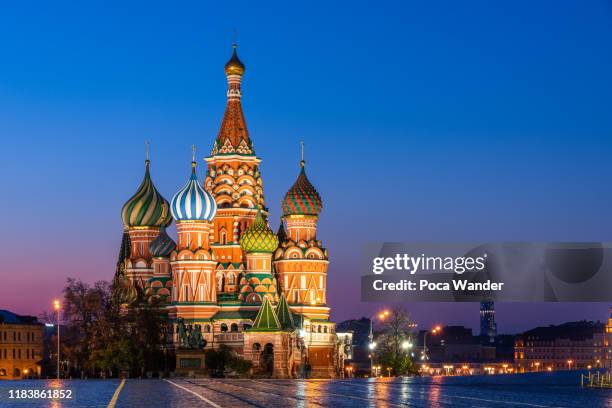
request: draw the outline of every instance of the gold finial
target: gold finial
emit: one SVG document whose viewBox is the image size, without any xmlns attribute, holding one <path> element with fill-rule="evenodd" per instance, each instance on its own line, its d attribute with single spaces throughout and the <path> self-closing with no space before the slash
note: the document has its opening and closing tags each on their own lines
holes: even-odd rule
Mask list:
<svg viewBox="0 0 612 408">
<path fill-rule="evenodd" d="M 304 142 L 302 141 L 300 141 L 301 147 L 301 157 L 300 166 L 303 168 L 305 166 L 304 153 Z"/>
<path fill-rule="evenodd" d="M 145 164 L 146 170 L 148 173 L 150 164 L 149 155 L 149 142 L 147 141 L 145 141 L 145 147 L 146 155 Z"/>
<path fill-rule="evenodd" d="M 192 167 L 195 168 L 196 162 L 196 146 L 194 143 L 192 146 Z"/>
<path fill-rule="evenodd" d="M 244 64 L 239 60 L 237 53 L 237 43 L 235 40 L 232 45 L 233 49 L 232 55 L 230 59 L 225 65 L 225 71 L 226 75 L 238 75 L 242 76 L 244 74 L 245 68 Z"/>
</svg>

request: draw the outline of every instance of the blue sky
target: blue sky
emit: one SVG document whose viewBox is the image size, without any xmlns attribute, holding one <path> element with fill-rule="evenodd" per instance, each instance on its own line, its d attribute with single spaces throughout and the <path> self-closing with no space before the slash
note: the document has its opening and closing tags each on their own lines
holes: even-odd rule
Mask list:
<svg viewBox="0 0 612 408">
<path fill-rule="evenodd" d="M 3 5 L 0 21 L 0 204 L 5 222 L 0 244 L 3 306 L 22 313 L 38 313 L 59 292 L 66 275 L 91 280 L 112 278 L 121 230 L 120 208 L 142 179 L 145 140 L 151 140 L 152 175 L 159 190 L 168 200 L 189 176 L 190 144 L 197 144 L 199 158 L 209 154 L 225 105 L 224 65 L 235 37 L 247 69 L 243 84 L 243 106 L 256 151 L 261 158 L 266 197 L 276 229 L 281 197 L 298 175 L 299 140 L 305 140 L 308 174 L 325 200 L 318 234 L 330 249 L 329 299 L 337 320 L 375 311 L 380 306 L 359 303 L 358 264 L 364 242 L 395 241 L 611 240 L 612 168 L 612 103 L 612 2 L 604 1 L 425 2 L 311 2 L 301 5 L 284 3 L 224 2 L 63 2 Z M 607 317 L 607 304 L 557 305 L 497 305 L 502 332 L 573 319 Z M 409 309 L 423 326 L 445 321 L 477 327 L 477 306 L 410 304 Z"/>
</svg>

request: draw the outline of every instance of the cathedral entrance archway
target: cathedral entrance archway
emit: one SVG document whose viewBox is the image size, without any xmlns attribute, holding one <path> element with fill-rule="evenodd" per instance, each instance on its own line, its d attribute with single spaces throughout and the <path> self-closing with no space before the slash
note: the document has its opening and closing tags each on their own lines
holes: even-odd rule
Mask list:
<svg viewBox="0 0 612 408">
<path fill-rule="evenodd" d="M 263 373 L 271 377 L 273 375 L 274 367 L 274 353 L 273 344 L 267 343 L 264 347 L 263 351 L 261 355 L 260 363 Z"/>
</svg>

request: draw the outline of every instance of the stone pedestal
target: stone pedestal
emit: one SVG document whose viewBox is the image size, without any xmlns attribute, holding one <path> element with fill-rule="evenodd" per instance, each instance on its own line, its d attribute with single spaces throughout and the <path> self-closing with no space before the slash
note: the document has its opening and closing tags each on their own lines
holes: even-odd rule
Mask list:
<svg viewBox="0 0 612 408">
<path fill-rule="evenodd" d="M 176 363 L 175 374 L 178 376 L 204 376 L 208 374 L 205 368 L 205 354 L 203 350 L 186 350 L 180 349 L 176 351 Z"/>
</svg>

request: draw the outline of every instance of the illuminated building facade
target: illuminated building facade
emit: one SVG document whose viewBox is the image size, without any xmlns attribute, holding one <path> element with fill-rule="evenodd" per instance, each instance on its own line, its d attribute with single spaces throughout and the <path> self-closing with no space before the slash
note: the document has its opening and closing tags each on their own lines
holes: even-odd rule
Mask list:
<svg viewBox="0 0 612 408">
<path fill-rule="evenodd" d="M 39 323 L 35 317 L 29 316 L 20 316 L 5 310 L 0 310 L 0 380 L 5 379 L 12 379 L 35 378 L 39 377 L 41 373 L 41 368 L 40 364 L 43 357 L 43 325 Z"/>
<path fill-rule="evenodd" d="M 198 166 L 194 152 L 189 180 L 168 202 L 153 185 L 147 153 L 144 179 L 136 193 L 123 207 L 122 218 L 125 231 L 116 279 L 124 306 L 137 303 L 138 298 L 161 307 L 176 328 L 169 336 L 169 347 L 177 353 L 177 366 L 181 366 L 180 357 L 184 334 L 179 333 L 179 323 L 204 339 L 205 348 L 215 348 L 224 343 L 254 363 L 255 368 L 276 377 L 295 377 L 304 366 L 313 377 L 333 377 L 340 373 L 335 323 L 330 322 L 326 294 L 328 254 L 316 234 L 318 217 L 322 207 L 321 197 L 307 178 L 303 154 L 297 179 L 283 199 L 281 226 L 276 234 L 269 228 L 259 163 L 245 121 L 241 103 L 241 84 L 245 69 L 234 46 L 232 57 L 224 67 L 228 85 L 226 109 L 209 157 L 205 157 L 206 173 L 202 184 L 198 177 Z M 175 243 L 166 232 L 174 219 L 179 239 Z M 197 363 L 184 360 L 186 367 Z"/>
<path fill-rule="evenodd" d="M 606 324 L 583 321 L 579 322 L 571 322 L 556 326 L 540 327 L 527 331 L 517 338 L 515 342 L 515 364 L 518 372 L 585 369 L 602 367 L 607 368 L 612 368 L 612 351 L 611 347 L 612 319 Z"/>
</svg>

